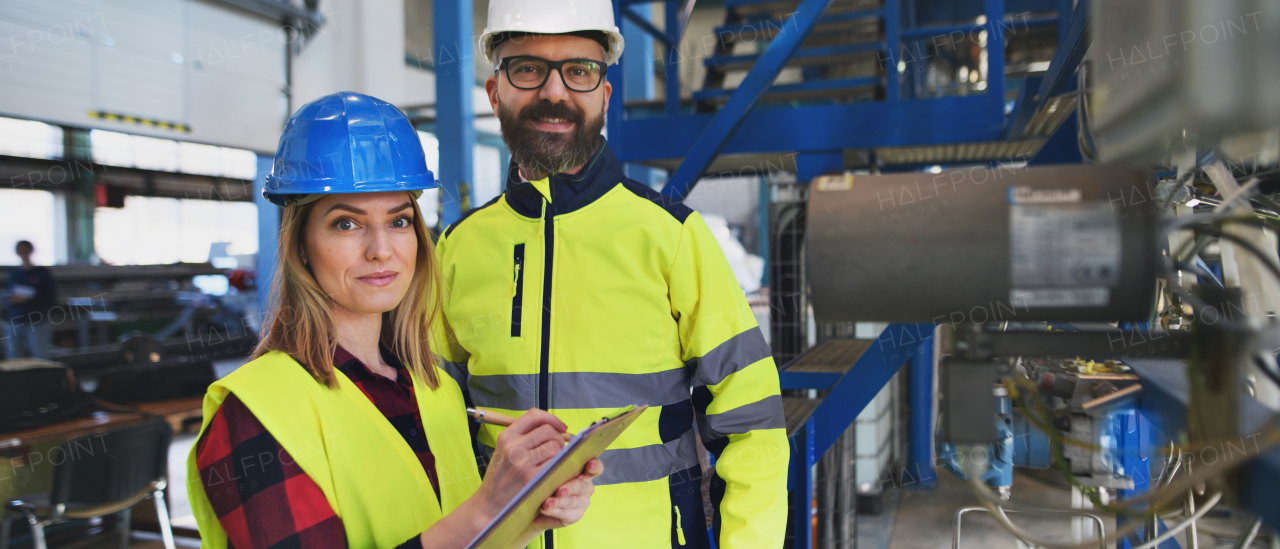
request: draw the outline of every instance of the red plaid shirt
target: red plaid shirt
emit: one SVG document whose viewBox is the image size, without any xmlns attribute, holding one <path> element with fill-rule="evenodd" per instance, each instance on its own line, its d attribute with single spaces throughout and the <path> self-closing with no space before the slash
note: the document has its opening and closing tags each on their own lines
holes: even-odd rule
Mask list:
<svg viewBox="0 0 1280 549">
<path fill-rule="evenodd" d="M 206 493 L 227 535 L 230 547 L 244 549 L 277 548 L 345 548 L 347 544 L 341 520 L 330 506 L 322 492 L 240 400 L 233 393 L 226 398 L 197 444 L 197 463 Z M 384 361 L 397 370 L 397 380 L 393 381 L 372 372 L 359 360 L 338 346 L 333 359 L 338 369 L 355 383 L 400 434 L 416 454 L 439 497 L 439 486 L 432 453 L 428 447 L 411 379 L 404 365 L 385 348 L 381 349 Z M 419 537 L 414 536 L 399 547 L 421 548 Z"/>
</svg>

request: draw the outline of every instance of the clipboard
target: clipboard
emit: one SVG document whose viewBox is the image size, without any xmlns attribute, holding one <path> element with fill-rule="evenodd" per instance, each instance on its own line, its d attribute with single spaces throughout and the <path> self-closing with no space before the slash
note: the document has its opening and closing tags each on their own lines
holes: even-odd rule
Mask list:
<svg viewBox="0 0 1280 549">
<path fill-rule="evenodd" d="M 530 480 L 490 523 L 467 545 L 467 549 L 507 549 L 539 513 L 542 503 L 566 482 L 579 475 L 589 460 L 597 457 L 649 407 L 645 406 L 630 406 L 611 417 L 603 418 L 579 432 L 550 460 L 534 478 Z"/>
</svg>

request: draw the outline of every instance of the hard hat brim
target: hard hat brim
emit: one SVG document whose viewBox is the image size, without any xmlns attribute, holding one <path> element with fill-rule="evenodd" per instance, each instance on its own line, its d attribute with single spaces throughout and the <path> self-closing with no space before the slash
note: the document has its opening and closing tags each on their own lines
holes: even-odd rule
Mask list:
<svg viewBox="0 0 1280 549">
<path fill-rule="evenodd" d="M 541 32 L 518 29 L 500 29 L 492 30 L 486 27 L 479 40 L 479 44 L 482 55 L 492 62 L 497 62 L 493 57 L 494 53 L 493 38 L 500 34 L 510 32 L 524 32 L 528 34 L 568 34 L 576 32 L 590 31 L 601 32 L 607 36 L 610 46 L 606 51 L 605 65 L 612 65 L 618 63 L 625 48 L 625 40 L 617 28 L 613 27 L 608 29 L 594 28 L 568 29 L 551 32 Z"/>
<path fill-rule="evenodd" d="M 263 197 L 270 202 L 282 207 L 290 205 L 289 196 L 308 195 L 349 194 L 404 191 L 413 193 L 416 200 L 424 190 L 439 188 L 439 184 L 429 170 L 426 174 L 408 177 L 401 181 L 345 182 L 341 185 L 326 185 L 324 180 L 303 180 L 291 179 L 287 181 L 268 175 L 267 183 L 262 192 Z"/>
</svg>

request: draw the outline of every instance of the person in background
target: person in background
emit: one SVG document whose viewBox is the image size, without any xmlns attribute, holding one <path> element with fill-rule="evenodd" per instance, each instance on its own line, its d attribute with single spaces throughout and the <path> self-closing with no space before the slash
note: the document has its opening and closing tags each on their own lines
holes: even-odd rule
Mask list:
<svg viewBox="0 0 1280 549">
<path fill-rule="evenodd" d="M 32 242 L 23 240 L 16 243 L 15 251 L 22 261 L 21 266 L 10 273 L 8 288 L 10 307 L 4 335 L 7 359 L 29 358 L 49 359 L 52 342 L 52 324 L 49 319 L 49 312 L 54 307 L 57 289 L 51 272 L 48 268 L 35 265 L 31 259 L 34 249 Z"/>
</svg>

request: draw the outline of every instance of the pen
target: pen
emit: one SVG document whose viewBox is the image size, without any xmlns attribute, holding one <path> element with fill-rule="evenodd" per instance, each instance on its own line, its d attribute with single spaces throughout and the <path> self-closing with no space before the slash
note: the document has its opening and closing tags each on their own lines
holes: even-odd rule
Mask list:
<svg viewBox="0 0 1280 549">
<path fill-rule="evenodd" d="M 467 415 L 483 423 L 506 427 L 510 426 L 515 419 L 500 413 L 480 408 L 466 408 Z M 573 435 L 567 432 L 562 434 L 565 442 L 569 442 Z"/>
</svg>

